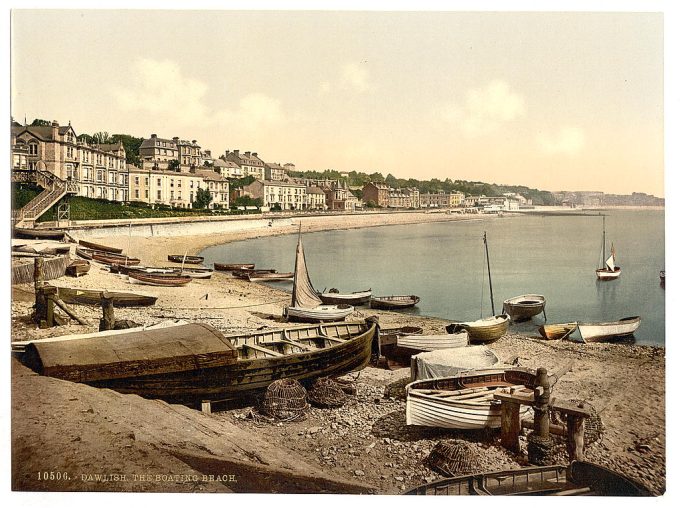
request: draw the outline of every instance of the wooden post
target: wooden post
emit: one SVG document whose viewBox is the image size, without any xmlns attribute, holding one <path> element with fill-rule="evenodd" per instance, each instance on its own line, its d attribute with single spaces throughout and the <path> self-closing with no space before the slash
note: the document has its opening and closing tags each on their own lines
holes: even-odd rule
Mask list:
<svg viewBox="0 0 680 508">
<path fill-rule="evenodd" d="M 549 406 L 551 389 L 546 369 L 542 367 L 537 370 L 536 387 L 534 390 L 534 431 L 536 435 L 545 438 L 549 437 L 550 420 L 549 417 Z"/>
<path fill-rule="evenodd" d="M 512 452 L 518 453 L 520 449 L 519 435 L 521 430 L 520 413 L 520 404 L 505 400 L 501 402 L 501 445 Z"/>
<path fill-rule="evenodd" d="M 204 413 L 211 414 L 211 401 L 209 400 L 203 400 L 201 403 L 201 411 Z"/>
<path fill-rule="evenodd" d="M 569 456 L 569 461 L 579 460 L 580 461 L 584 460 L 584 449 L 585 427 L 585 418 L 577 415 L 567 415 L 567 449 Z"/>
<path fill-rule="evenodd" d="M 109 296 L 105 290 L 102 294 L 101 304 L 103 311 L 103 317 L 100 321 L 99 331 L 113 330 L 115 325 L 115 319 L 113 303 L 113 298 Z"/>
<path fill-rule="evenodd" d="M 35 302 L 34 321 L 42 328 L 48 327 L 46 319 L 47 315 L 47 303 L 43 288 L 44 284 L 43 280 L 44 264 L 44 258 L 40 257 L 36 257 L 34 260 L 34 272 L 33 276 L 34 282 Z"/>
</svg>

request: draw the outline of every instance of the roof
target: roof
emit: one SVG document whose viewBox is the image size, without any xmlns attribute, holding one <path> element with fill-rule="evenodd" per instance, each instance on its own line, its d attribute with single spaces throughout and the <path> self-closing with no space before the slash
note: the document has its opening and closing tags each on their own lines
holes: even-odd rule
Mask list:
<svg viewBox="0 0 680 508">
<path fill-rule="evenodd" d="M 272 169 L 278 169 L 284 171 L 285 171 L 285 168 L 280 165 L 281 164 L 275 163 L 265 163 L 266 166 Z"/>
<path fill-rule="evenodd" d="M 156 142 L 162 142 L 171 143 L 174 147 L 175 145 L 175 141 L 171 139 L 166 139 L 157 137 L 155 138 L 151 137 L 143 140 L 140 146 L 140 148 L 147 148 L 156 146 Z"/>
<path fill-rule="evenodd" d="M 220 174 L 212 170 L 196 170 L 195 174 L 205 180 L 215 181 L 228 182 L 226 178 Z"/>
<path fill-rule="evenodd" d="M 324 191 L 320 188 L 316 186 L 311 186 L 307 188 L 307 193 L 310 194 L 321 194 L 325 195 Z"/>
<path fill-rule="evenodd" d="M 53 140 L 53 126 L 12 126 L 12 135 L 19 136 L 24 132 L 28 132 L 38 138 L 44 141 Z M 65 126 L 58 126 L 58 132 L 61 137 L 67 132 L 73 128 L 69 125 Z"/>
</svg>

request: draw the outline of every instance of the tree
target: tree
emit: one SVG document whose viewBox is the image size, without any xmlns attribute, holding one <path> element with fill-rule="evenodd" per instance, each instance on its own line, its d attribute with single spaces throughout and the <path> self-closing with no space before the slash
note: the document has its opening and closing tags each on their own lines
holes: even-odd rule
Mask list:
<svg viewBox="0 0 680 508">
<path fill-rule="evenodd" d="M 144 139 L 125 134 L 114 134 L 111 138 L 113 143 L 121 142 L 126 152 L 126 163 L 137 166 L 141 166 L 141 161 L 139 155 L 139 149 Z"/>
<path fill-rule="evenodd" d="M 96 132 L 92 137 L 93 141 L 98 144 L 110 144 L 114 143 L 113 139 L 111 137 L 108 133 L 109 132 Z"/>
<path fill-rule="evenodd" d="M 29 125 L 34 126 L 50 126 L 51 124 L 52 123 L 46 120 L 36 118 L 36 119 L 32 120 L 34 121 Z"/>
<path fill-rule="evenodd" d="M 175 159 L 171 159 L 173 160 L 168 161 L 168 170 L 175 171 L 179 171 L 180 169 L 180 164 L 179 160 Z"/>
<path fill-rule="evenodd" d="M 197 208 L 201 209 L 203 208 L 207 208 L 212 200 L 212 196 L 208 189 L 198 188 L 195 201 L 192 203 L 193 208 Z"/>
</svg>

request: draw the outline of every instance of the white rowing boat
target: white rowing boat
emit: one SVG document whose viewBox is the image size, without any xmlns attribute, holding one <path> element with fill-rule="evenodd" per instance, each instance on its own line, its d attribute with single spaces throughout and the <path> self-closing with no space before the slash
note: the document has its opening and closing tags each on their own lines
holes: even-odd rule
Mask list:
<svg viewBox="0 0 680 508">
<path fill-rule="evenodd" d="M 636 331 L 640 324 L 641 320 L 640 316 L 634 316 L 621 319 L 613 322 L 589 323 L 578 322 L 578 328 L 583 342 L 600 342 L 612 339 L 624 337 L 632 335 Z"/>
</svg>

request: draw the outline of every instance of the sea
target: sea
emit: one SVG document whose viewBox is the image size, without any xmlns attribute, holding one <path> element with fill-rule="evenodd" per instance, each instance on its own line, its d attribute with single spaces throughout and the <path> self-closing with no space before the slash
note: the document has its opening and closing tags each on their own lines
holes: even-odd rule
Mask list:
<svg viewBox="0 0 680 508">
<path fill-rule="evenodd" d="M 601 212 L 606 222 L 607 257 L 613 243 L 622 274 L 617 281 L 597 281 L 594 270 L 602 264 L 603 219 L 601 215 L 549 215 L 495 216 L 462 221 L 388 226 L 306 233 L 302 237 L 310 279 L 317 290 L 336 288 L 342 293 L 371 289 L 374 295 L 418 295 L 421 299 L 417 307 L 403 312 L 459 321 L 467 321 L 489 316 L 492 312 L 483 236 L 486 231 L 495 313 L 501 313 L 503 300 L 524 294 L 540 294 L 546 297 L 545 315 L 548 323 L 579 321 L 590 322 L 612 321 L 631 316 L 642 316 L 641 324 L 634 337 L 635 344 L 665 346 L 665 290 L 658 273 L 665 268 L 664 210 L 609 210 Z M 214 262 L 250 262 L 261 268 L 274 268 L 281 272 L 293 272 L 297 234 L 255 239 L 209 247 L 202 252 L 207 266 Z M 509 330 L 533 335 L 544 321 L 542 314 L 527 322 L 513 324 Z M 279 288 L 290 289 L 291 283 L 270 283 Z"/>
</svg>

